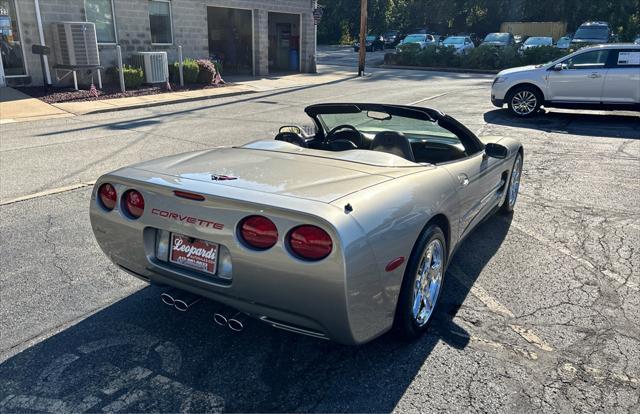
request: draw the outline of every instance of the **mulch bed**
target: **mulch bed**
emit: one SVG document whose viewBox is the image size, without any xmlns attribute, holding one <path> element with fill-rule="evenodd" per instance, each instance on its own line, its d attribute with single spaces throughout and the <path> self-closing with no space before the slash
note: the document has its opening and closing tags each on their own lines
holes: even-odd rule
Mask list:
<svg viewBox="0 0 640 414">
<path fill-rule="evenodd" d="M 93 96 L 88 89 L 85 90 L 81 89 L 77 91 L 72 88 L 51 88 L 45 92 L 44 87 L 20 87 L 14 88 L 26 94 L 50 104 L 56 103 L 90 101 L 129 97 L 149 95 L 171 92 L 197 90 L 222 87 L 226 85 L 210 85 L 194 84 L 186 85 L 182 88 L 177 84 L 171 84 L 171 91 L 167 90 L 165 85 L 146 85 L 134 90 L 128 90 L 122 94 L 118 85 L 103 85 L 103 89 L 97 89 L 98 97 Z"/>
</svg>

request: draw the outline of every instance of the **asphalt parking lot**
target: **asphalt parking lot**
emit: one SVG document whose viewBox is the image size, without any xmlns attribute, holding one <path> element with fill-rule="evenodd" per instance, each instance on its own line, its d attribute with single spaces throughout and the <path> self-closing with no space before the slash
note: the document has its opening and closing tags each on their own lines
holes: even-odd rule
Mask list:
<svg viewBox="0 0 640 414">
<path fill-rule="evenodd" d="M 413 71 L 372 70 L 368 77 L 239 97 L 20 124 L 1 125 L 0 144 L 0 269 L 0 412 L 311 412 L 640 412 L 640 211 L 640 118 L 637 113 L 555 111 L 523 122 L 489 104 L 490 76 Z M 441 306 L 429 333 L 416 342 L 403 343 L 388 334 L 362 347 L 349 347 L 278 331 L 253 321 L 241 334 L 216 326 L 211 318 L 216 305 L 203 301 L 185 314 L 161 304 L 160 288 L 148 286 L 116 269 L 101 252 L 93 239 L 87 214 L 92 181 L 105 172 L 136 161 L 179 152 L 272 137 L 280 124 L 306 123 L 302 110 L 307 104 L 333 101 L 371 101 L 432 106 L 447 111 L 479 135 L 517 136 L 526 147 L 521 194 L 513 217 L 493 216 L 473 232 L 455 256 L 447 273 Z M 25 201 L 5 203 L 21 196 Z"/>
</svg>

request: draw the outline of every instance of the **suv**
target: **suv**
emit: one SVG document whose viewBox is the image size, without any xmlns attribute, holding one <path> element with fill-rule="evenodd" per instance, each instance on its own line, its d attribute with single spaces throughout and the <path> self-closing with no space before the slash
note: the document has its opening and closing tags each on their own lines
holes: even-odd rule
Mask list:
<svg viewBox="0 0 640 414">
<path fill-rule="evenodd" d="M 499 47 L 515 46 L 516 42 L 513 34 L 504 32 L 502 33 L 490 33 L 484 38 L 483 45 Z"/>
<path fill-rule="evenodd" d="M 585 22 L 576 31 L 571 42 L 571 48 L 576 49 L 587 46 L 598 44 L 610 43 L 613 39 L 613 35 L 609 25 L 607 22 L 599 21 L 594 22 Z"/>
<path fill-rule="evenodd" d="M 585 48 L 552 62 L 543 65 L 512 68 L 499 72 L 493 82 L 491 96 L 492 103 L 501 109 L 506 102 L 511 113 L 519 117 L 527 117 L 536 113 L 541 106 L 580 109 L 640 110 L 640 46 L 632 44 L 608 44 Z"/>
</svg>

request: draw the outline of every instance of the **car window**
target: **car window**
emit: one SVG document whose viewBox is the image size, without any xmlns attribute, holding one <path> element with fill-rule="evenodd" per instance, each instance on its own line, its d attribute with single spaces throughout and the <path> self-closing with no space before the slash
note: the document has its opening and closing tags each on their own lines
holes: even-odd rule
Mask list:
<svg viewBox="0 0 640 414">
<path fill-rule="evenodd" d="M 622 68 L 636 68 L 640 67 L 640 49 L 631 49 L 629 50 L 624 50 L 614 51 L 617 55 L 614 60 L 615 64 L 615 67 Z"/>
<path fill-rule="evenodd" d="M 563 64 L 566 68 L 572 70 L 581 69 L 585 69 L 604 68 L 607 61 L 609 50 L 595 50 L 579 54 L 574 56 L 564 61 Z"/>
</svg>

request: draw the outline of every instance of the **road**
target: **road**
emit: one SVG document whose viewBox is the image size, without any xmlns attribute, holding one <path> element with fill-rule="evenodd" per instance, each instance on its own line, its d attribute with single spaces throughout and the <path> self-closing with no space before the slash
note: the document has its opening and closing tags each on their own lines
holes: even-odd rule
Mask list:
<svg viewBox="0 0 640 414">
<path fill-rule="evenodd" d="M 225 411 L 230 412 L 532 412 L 638 412 L 640 408 L 640 211 L 640 118 L 636 115 L 555 111 L 531 120 L 517 121 L 489 104 L 489 76 L 372 69 L 367 77 L 237 97 L 45 121 L 0 125 L 0 200 L 25 199 L 0 206 L 0 412 L 122 411 L 127 412 Z M 314 102 L 369 100 L 438 107 L 454 116 L 479 135 L 515 136 L 525 145 L 525 161 L 521 196 L 513 217 L 494 216 L 476 229 L 456 254 L 447 273 L 441 306 L 429 333 L 416 342 L 403 343 L 388 334 L 363 347 L 348 347 L 278 331 L 253 321 L 241 334 L 213 325 L 214 303 L 205 302 L 182 314 L 161 303 L 160 288 L 150 287 L 116 269 L 102 253 L 93 239 L 87 214 L 92 182 L 101 174 L 130 163 L 169 154 L 272 137 L 281 124 L 309 124 L 301 109 Z M 336 64 L 329 53 L 323 62 Z"/>
</svg>

